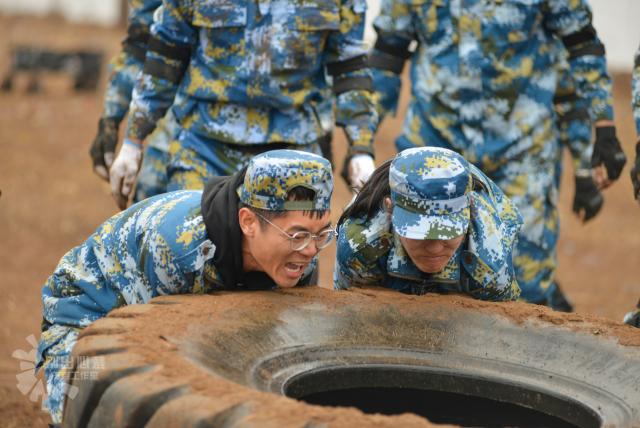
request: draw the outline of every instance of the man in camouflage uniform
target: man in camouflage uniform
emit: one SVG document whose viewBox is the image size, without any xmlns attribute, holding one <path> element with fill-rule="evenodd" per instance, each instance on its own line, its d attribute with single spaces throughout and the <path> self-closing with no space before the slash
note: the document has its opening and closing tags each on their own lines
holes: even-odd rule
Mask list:
<svg viewBox="0 0 640 428">
<path fill-rule="evenodd" d="M 106 221 L 82 244 L 65 254 L 43 288 L 43 330 L 38 349 L 38 367 L 44 367 L 48 396 L 46 403 L 55 423 L 61 422 L 71 352 L 80 330 L 120 306 L 147 302 L 155 296 L 172 294 L 205 293 L 217 290 L 270 289 L 277 287 L 291 287 L 309 282 L 319 251 L 330 243 L 336 233 L 330 226 L 329 204 L 333 188 L 332 171 L 328 161 L 320 156 L 299 151 L 277 150 L 254 157 L 248 167 L 231 176 L 213 178 L 203 190 L 170 192 L 144 200 Z"/>
<path fill-rule="evenodd" d="M 110 76 L 105 94 L 103 113 L 98 125 L 98 132 L 90 149 L 94 170 L 102 179 L 109 180 L 109 169 L 113 163 L 115 150 L 117 144 L 119 124 L 127 113 L 131 99 L 136 77 L 142 71 L 149 37 L 149 28 L 153 20 L 154 11 L 161 5 L 161 0 L 129 0 L 129 19 L 128 36 L 123 42 L 121 52 L 112 60 Z M 170 108 L 152 134 L 146 147 L 137 179 L 133 201 L 137 202 L 151 196 L 166 192 L 167 181 L 166 170 L 169 142 L 176 132 L 176 122 Z"/>
<path fill-rule="evenodd" d="M 522 221 L 517 208 L 491 180 L 457 153 L 443 148 L 424 147 L 408 149 L 399 153 L 392 162 L 377 169 L 339 221 L 336 263 L 334 274 L 334 288 L 341 289 L 362 285 L 379 285 L 412 294 L 423 294 L 427 292 L 461 292 L 480 299 L 498 301 L 515 300 L 520 294 L 513 267 L 512 252 Z"/>
<path fill-rule="evenodd" d="M 640 47 L 635 56 L 634 69 L 632 75 L 632 106 L 637 134 L 640 138 Z M 635 146 L 636 150 L 635 161 L 630 174 L 633 187 L 633 195 L 636 200 L 640 202 L 640 139 Z M 623 322 L 640 328 L 640 300 L 634 310 L 626 314 Z"/>
<path fill-rule="evenodd" d="M 555 191 L 559 191 L 563 168 L 563 150 L 567 149 L 571 156 L 574 175 L 574 186 L 573 212 L 584 222 L 591 220 L 598 214 L 602 207 L 604 199 L 593 177 L 591 162 L 593 150 L 591 121 L 588 110 L 588 101 L 578 96 L 576 90 L 576 86 L 567 62 L 563 60 L 558 62 L 558 86 L 553 100 L 555 112 L 557 118 L 555 122 L 558 130 L 558 147 L 553 184 Z M 556 310 L 568 312 L 573 312 L 573 307 L 560 288 L 559 284 L 556 279 L 550 286 L 544 300 L 539 300 L 534 303 L 547 305 Z M 555 221 L 556 228 L 554 234 L 559 235 L 559 221 Z M 564 57 L 564 52 L 559 53 Z"/>
<path fill-rule="evenodd" d="M 142 142 L 171 104 L 180 126 L 179 136 L 170 144 L 169 190 L 201 188 L 209 177 L 233 173 L 246 164 L 253 155 L 270 149 L 286 147 L 319 153 L 318 141 L 327 133 L 324 123 L 333 122 L 332 109 L 324 106 L 335 97 L 336 123 L 344 128 L 350 145 L 351 181 L 363 181 L 373 170 L 373 134 L 378 124 L 365 48 L 362 42 L 366 0 L 316 0 L 301 2 L 282 0 L 188 2 L 183 0 L 164 0 L 162 10 L 154 23 L 143 72 L 136 85 L 123 146 L 110 172 L 112 192 L 120 201 L 127 198 L 137 171 Z M 332 85 L 327 82 L 326 73 L 332 77 Z"/>
<path fill-rule="evenodd" d="M 412 95 L 402 135 L 396 142 L 398 150 L 423 145 L 444 147 L 456 150 L 486 173 L 518 205 L 524 221 L 514 256 L 517 278 L 525 300 L 538 303 L 550 302 L 555 289 L 554 278 L 558 231 L 556 171 L 558 144 L 553 101 L 557 83 L 557 43 L 562 42 L 566 51 L 571 73 L 575 79 L 578 95 L 588 101 L 590 115 L 597 127 L 592 164 L 606 167 L 608 178 L 600 180 L 603 186 L 618 178 L 626 160 L 615 135 L 611 102 L 611 82 L 606 70 L 604 50 L 591 24 L 591 12 L 585 0 L 470 0 L 465 2 L 442 0 L 383 0 L 381 14 L 375 21 L 378 38 L 370 61 L 374 69 L 374 86 L 380 94 L 382 114 L 393 109 L 397 101 L 400 84 L 399 74 L 406 60 L 411 58 Z M 418 42 L 415 52 L 408 50 L 412 40 Z"/>
</svg>

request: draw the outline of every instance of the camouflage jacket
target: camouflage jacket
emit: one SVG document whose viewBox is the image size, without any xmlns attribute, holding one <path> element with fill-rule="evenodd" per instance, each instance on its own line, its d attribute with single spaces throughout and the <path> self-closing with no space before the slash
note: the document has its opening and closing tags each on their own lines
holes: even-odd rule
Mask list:
<svg viewBox="0 0 640 428">
<path fill-rule="evenodd" d="M 640 136 L 640 46 L 635 55 L 635 59 L 633 72 L 632 77 L 632 105 L 634 118 L 636 127 L 637 135 Z"/>
<path fill-rule="evenodd" d="M 124 117 L 128 111 L 136 78 L 143 66 L 150 26 L 153 20 L 153 13 L 161 4 L 162 0 L 129 0 L 128 31 L 128 36 L 123 42 L 121 51 L 112 60 L 110 64 L 110 73 L 105 93 L 102 118 L 114 119 L 118 124 Z"/>
<path fill-rule="evenodd" d="M 412 294 L 423 294 L 427 292 L 461 292 L 483 300 L 503 301 L 517 299 L 520 293 L 513 268 L 512 253 L 522 221 L 519 211 L 494 183 L 476 168 L 470 165 L 473 174 L 482 184 L 482 188 L 471 193 L 471 216 L 470 227 L 465 240 L 442 272 L 431 274 L 421 272 L 409 258 L 391 224 L 390 214 L 384 209 L 380 209 L 372 218 L 361 217 L 346 219 L 339 227 L 336 262 L 334 273 L 334 288 L 341 289 L 363 285 L 378 285 Z"/>
<path fill-rule="evenodd" d="M 152 26 L 152 36 L 143 74 L 136 84 L 126 134 L 127 138 L 141 140 L 149 134 L 157 121 L 174 100 L 173 109 L 183 128 L 204 137 L 231 144 L 262 144 L 276 142 L 308 145 L 327 133 L 327 122 L 344 127 L 353 151 L 372 152 L 373 134 L 378 123 L 371 87 L 371 74 L 365 60 L 366 50 L 362 42 L 366 0 L 324 0 L 296 1 L 281 0 L 237 1 L 166 0 L 156 21 Z M 336 118 L 329 100 L 333 101 L 332 88 L 335 93 Z M 326 73 L 335 74 L 333 84 L 329 83 Z"/>
<path fill-rule="evenodd" d="M 472 162 L 492 170 L 492 164 L 518 158 L 523 152 L 536 153 L 546 142 L 558 140 L 554 125 L 553 100 L 557 84 L 557 43 L 561 40 L 568 52 L 568 62 L 580 97 L 589 100 L 589 112 L 592 120 L 612 119 L 611 77 L 607 73 L 603 47 L 591 25 L 591 11 L 585 0 L 471 0 L 467 1 L 431 0 L 383 0 L 381 14 L 375 21 L 378 38 L 373 54 L 388 59 L 398 55 L 411 60 L 412 93 L 403 133 L 413 144 L 452 147 L 461 152 Z M 399 74 L 382 68 L 374 68 L 374 86 L 380 95 L 380 109 L 383 114 L 396 107 L 400 84 Z M 409 51 L 408 46 L 413 41 L 418 42 L 415 52 Z"/>
</svg>

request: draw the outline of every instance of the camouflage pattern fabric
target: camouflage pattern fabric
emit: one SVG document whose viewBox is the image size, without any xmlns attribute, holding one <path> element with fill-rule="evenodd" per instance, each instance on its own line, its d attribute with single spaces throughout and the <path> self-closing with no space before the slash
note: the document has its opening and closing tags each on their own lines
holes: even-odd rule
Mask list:
<svg viewBox="0 0 640 428">
<path fill-rule="evenodd" d="M 331 166 L 328 160 L 318 155 L 291 150 L 276 150 L 254 157 L 249 165 L 243 185 L 238 191 L 238 195 L 241 202 L 254 208 L 272 211 L 303 210 L 325 211 L 330 209 L 330 205 L 333 188 L 333 179 Z M 287 196 L 290 190 L 298 186 L 304 187 L 315 191 L 314 201 L 295 201 L 287 200 Z"/>
<path fill-rule="evenodd" d="M 110 74 L 105 93 L 102 118 L 114 119 L 118 124 L 124 117 L 128 111 L 136 78 L 143 66 L 143 59 L 137 58 L 129 51 L 124 47 L 110 62 Z M 128 23 L 130 27 L 135 26 L 148 31 L 153 19 L 153 13 L 163 2 L 159 0 L 129 0 L 129 6 Z M 146 44 L 135 40 L 134 45 L 143 51 L 147 48 Z"/>
<path fill-rule="evenodd" d="M 404 150 L 396 156 L 390 166 L 389 177 L 390 193 L 393 204 L 392 222 L 395 232 L 405 238 L 421 240 L 430 239 L 444 240 L 452 239 L 465 234 L 469 226 L 470 210 L 470 203 L 468 194 L 472 187 L 472 178 L 468 162 L 458 154 L 447 149 L 423 147 Z"/>
<path fill-rule="evenodd" d="M 555 247 L 558 232 L 556 175 L 560 150 L 553 101 L 558 83 L 558 39 L 570 37 L 591 24 L 591 11 L 585 0 L 508 0 L 491 2 L 471 0 L 465 2 L 441 0 L 383 0 L 381 14 L 375 21 L 379 40 L 401 52 L 414 39 L 418 46 L 411 56 L 412 93 L 402 134 L 396 142 L 398 150 L 427 145 L 454 149 L 477 166 L 499 186 L 521 210 L 524 224 L 515 254 L 516 271 L 523 298 L 540 302 L 552 288 L 556 264 Z M 612 119 L 611 79 L 607 73 L 604 56 L 593 54 L 571 54 L 566 57 L 578 97 L 587 101 L 590 120 Z M 400 85 L 399 76 L 391 71 L 374 69 L 374 85 L 380 96 L 379 111 L 386 114 L 397 105 Z M 584 132 L 570 124 L 561 126 L 567 140 L 573 139 L 567 134 Z M 597 35 L 588 43 L 599 44 Z"/>
<path fill-rule="evenodd" d="M 512 262 L 512 254 L 522 220 L 516 207 L 495 184 L 473 165 L 468 164 L 468 173 L 482 184 L 483 190 L 471 190 L 465 186 L 465 194 L 469 199 L 469 227 L 464 241 L 442 271 L 434 274 L 422 273 L 410 259 L 403 247 L 391 216 L 383 207 L 368 220 L 365 216 L 346 219 L 339 227 L 336 263 L 334 273 L 334 288 L 341 289 L 362 285 L 378 285 L 413 294 L 422 294 L 426 292 L 462 292 L 479 299 L 499 301 L 517 299 L 520 293 Z M 425 160 L 423 170 L 429 177 L 438 176 L 435 181 L 444 181 L 452 171 Z M 436 216 L 437 212 L 432 212 L 430 216 Z"/>
<path fill-rule="evenodd" d="M 378 123 L 372 92 L 365 89 L 353 89 L 341 93 L 335 98 L 336 118 L 329 116 L 333 109 L 326 108 L 326 100 L 332 99 L 331 86 L 325 77 L 327 64 L 353 59 L 367 53 L 362 43 L 366 0 L 260 1 L 231 3 L 225 0 L 202 2 L 189 2 L 181 0 L 166 0 L 163 4 L 162 13 L 152 26 L 152 36 L 169 49 L 189 54 L 188 64 L 154 50 L 147 51 L 147 63 L 157 61 L 166 69 L 179 70 L 177 81 L 144 72 L 135 89 L 126 135 L 130 140 L 143 140 L 153 128 L 155 123 L 172 103 L 181 127 L 205 140 L 240 145 L 262 145 L 280 143 L 307 145 L 315 142 L 326 133 L 325 123 L 334 121 L 345 129 L 352 151 L 372 152 L 373 134 Z M 363 67 L 345 73 L 343 77 L 371 79 L 370 69 Z"/>
<path fill-rule="evenodd" d="M 315 143 L 306 145 L 288 144 L 270 144 L 255 146 L 243 146 L 205 139 L 182 128 L 177 138 L 170 143 L 169 158 L 167 168 L 167 187 L 168 191 L 187 189 L 195 190 L 202 189 L 211 177 L 218 176 L 230 175 L 242 169 L 258 154 L 265 151 L 270 151 L 277 148 L 288 148 L 320 155 L 321 151 L 319 144 Z"/>
<path fill-rule="evenodd" d="M 632 75 L 632 105 L 637 134 L 640 136 L 640 48 L 639 48 L 635 55 L 635 60 L 634 67 Z"/>
<path fill-rule="evenodd" d="M 190 293 L 205 293 L 223 286 L 211 261 L 216 249 L 208 238 L 200 209 L 202 191 L 180 191 L 166 194 L 147 199 L 114 216 L 99 227 L 84 243 L 68 252 L 61 260 L 42 290 L 43 310 L 43 329 L 39 345 L 37 366 L 43 368 L 47 391 L 45 406 L 50 412 L 54 423 L 60 423 L 68 386 L 65 377 L 70 371 L 70 355 L 80 330 L 120 306 L 146 302 L 159 295 Z"/>
</svg>

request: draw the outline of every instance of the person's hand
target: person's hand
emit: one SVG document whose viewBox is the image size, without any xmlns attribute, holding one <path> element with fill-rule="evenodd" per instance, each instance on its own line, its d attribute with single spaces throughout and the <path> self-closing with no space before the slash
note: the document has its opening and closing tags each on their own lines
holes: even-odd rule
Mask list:
<svg viewBox="0 0 640 428">
<path fill-rule="evenodd" d="M 633 187 L 633 192 L 634 198 L 640 202 L 640 140 L 636 145 L 636 153 L 635 162 L 630 174 Z"/>
<path fill-rule="evenodd" d="M 361 188 L 374 172 L 375 166 L 372 156 L 368 154 L 356 154 L 349 160 L 349 182 L 354 189 L 358 189 Z"/>
<path fill-rule="evenodd" d="M 616 132 L 615 127 L 611 125 L 605 126 L 596 126 L 595 131 L 596 135 L 592 158 L 592 167 L 601 169 L 602 164 L 606 170 L 606 178 L 601 171 L 596 171 L 596 183 L 599 188 L 605 188 L 611 185 L 613 181 L 618 179 L 626 162 L 626 157 L 616 136 Z"/>
<path fill-rule="evenodd" d="M 120 150 L 117 157 L 110 168 L 110 180 L 112 195 L 120 209 L 126 209 L 129 199 L 137 174 L 139 170 L 142 156 L 142 144 L 125 139 Z"/>
<path fill-rule="evenodd" d="M 98 132 L 90 148 L 89 152 L 92 159 L 94 172 L 102 179 L 109 182 L 109 170 L 113 162 L 115 155 L 115 148 L 117 144 L 118 134 L 118 123 L 113 119 L 107 118 L 103 118 L 99 120 L 98 128 Z"/>
<path fill-rule="evenodd" d="M 603 204 L 604 200 L 601 193 L 589 172 L 585 175 L 577 176 L 575 178 L 575 191 L 573 205 L 573 212 L 581 218 L 583 222 L 587 222 L 598 214 Z"/>
</svg>

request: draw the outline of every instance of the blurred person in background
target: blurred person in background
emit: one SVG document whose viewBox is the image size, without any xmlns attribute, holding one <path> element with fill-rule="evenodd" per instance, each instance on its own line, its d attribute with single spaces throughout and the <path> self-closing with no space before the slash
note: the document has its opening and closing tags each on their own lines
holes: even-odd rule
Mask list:
<svg viewBox="0 0 640 428">
<path fill-rule="evenodd" d="M 443 147 L 456 150 L 490 177 L 519 208 L 524 220 L 514 255 L 516 273 L 524 301 L 555 306 L 561 310 L 571 310 L 554 280 L 558 232 L 557 196 L 559 145 L 554 99 L 558 85 L 558 43 L 562 43 L 578 96 L 587 103 L 590 119 L 596 126 L 591 166 L 596 167 L 593 175 L 599 188 L 605 188 L 618 178 L 626 160 L 616 136 L 613 120 L 611 80 L 607 72 L 604 48 L 591 23 L 591 10 L 585 0 L 508 0 L 493 2 L 474 0 L 463 3 L 443 0 L 383 0 L 381 11 L 374 24 L 378 37 L 371 56 L 375 87 L 380 96 L 379 109 L 382 115 L 395 110 L 400 88 L 400 74 L 406 60 L 411 59 L 412 94 L 402 134 L 395 142 L 398 150 L 425 145 Z M 598 195 L 591 184 L 576 178 L 577 211 L 587 220 L 598 210 Z M 575 170 L 581 178 L 588 178 L 588 174 Z M 417 48 L 412 51 L 409 46 L 415 42 Z"/>
<path fill-rule="evenodd" d="M 636 142 L 634 163 L 630 172 L 633 189 L 633 196 L 636 201 L 640 202 L 640 47 L 635 56 L 634 67 L 632 75 L 632 106 L 637 135 L 639 136 L 639 140 Z M 624 322 L 636 327 L 640 327 L 640 300 L 635 310 L 631 311 L 625 315 Z"/>
<path fill-rule="evenodd" d="M 109 182 L 109 170 L 113 162 L 118 139 L 119 126 L 128 111 L 136 78 L 142 70 L 148 45 L 151 25 L 154 13 L 162 4 L 162 0 L 128 0 L 129 7 L 127 37 L 122 44 L 122 49 L 110 64 L 111 70 L 104 97 L 103 112 L 98 124 L 98 132 L 90 149 L 95 174 Z M 160 120 L 156 129 L 151 135 L 145 148 L 140 169 L 136 182 L 133 203 L 152 196 L 166 192 L 167 186 L 166 164 L 168 163 L 168 147 L 178 128 L 171 109 L 168 109 L 164 118 Z"/>
<path fill-rule="evenodd" d="M 331 122 L 344 128 L 349 144 L 349 181 L 354 185 L 364 182 L 374 169 L 373 154 L 373 136 L 378 122 L 363 36 L 366 0 L 319 0 L 303 3 L 264 0 L 236 4 L 219 1 L 193 3 L 179 0 L 165 0 L 153 24 L 143 71 L 136 82 L 123 144 L 110 170 L 112 192 L 121 208 L 126 206 L 138 171 L 144 141 L 171 105 L 179 126 L 177 137 L 170 143 L 167 173 L 169 190 L 202 188 L 209 177 L 234 173 L 258 153 L 279 148 L 292 148 L 320 154 L 320 143 L 329 134 Z M 332 85 L 327 81 L 326 74 L 332 76 Z M 335 101 L 335 117 L 331 105 Z"/>
</svg>

